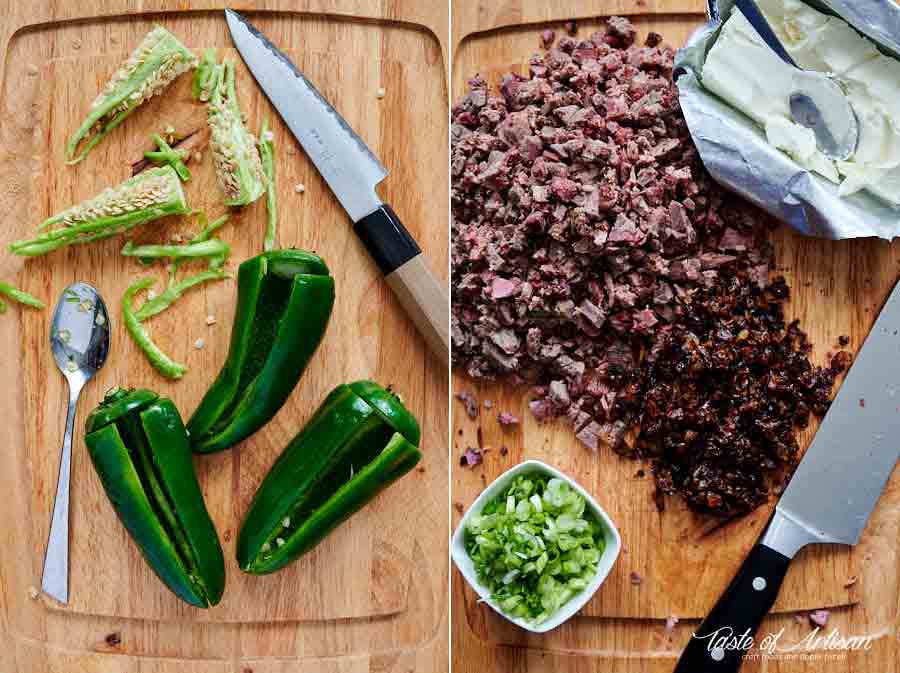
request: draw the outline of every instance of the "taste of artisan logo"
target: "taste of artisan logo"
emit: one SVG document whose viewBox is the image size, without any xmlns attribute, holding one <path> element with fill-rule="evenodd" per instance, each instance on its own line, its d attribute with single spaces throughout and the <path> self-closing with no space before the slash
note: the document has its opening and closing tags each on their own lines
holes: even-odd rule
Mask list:
<svg viewBox="0 0 900 673">
<path fill-rule="evenodd" d="M 785 628 L 765 636 L 758 642 L 759 655 L 763 657 L 780 657 L 784 655 L 838 652 L 845 652 L 853 650 L 870 650 L 875 637 L 871 635 L 861 636 L 843 636 L 836 627 L 824 635 L 821 627 L 815 627 L 810 633 L 799 641 L 789 645 L 782 645 L 781 640 L 785 632 Z M 746 656 L 757 643 L 749 628 L 742 633 L 737 633 L 730 627 L 723 627 L 704 635 L 692 634 L 695 639 L 707 641 L 707 649 L 712 660 L 721 661 L 727 651 L 743 651 Z"/>
</svg>

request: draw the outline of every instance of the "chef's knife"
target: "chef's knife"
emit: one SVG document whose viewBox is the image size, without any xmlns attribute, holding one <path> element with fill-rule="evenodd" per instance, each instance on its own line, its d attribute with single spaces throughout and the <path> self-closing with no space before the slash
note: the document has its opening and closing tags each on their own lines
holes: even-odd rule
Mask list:
<svg viewBox="0 0 900 673">
<path fill-rule="evenodd" d="M 805 545 L 827 543 L 855 545 L 900 455 L 900 325 L 900 282 L 892 292 L 776 508 L 772 520 L 722 597 L 691 639 L 675 669 L 675 673 L 732 673 L 740 668 L 746 649 L 740 641 L 745 634 L 753 638 L 762 620 L 773 604 L 792 558 Z"/>
<path fill-rule="evenodd" d="M 354 223 L 355 230 L 385 276 L 387 281 L 429 345 L 445 365 L 449 362 L 449 308 L 447 292 L 438 283 L 426 265 L 419 247 L 393 210 L 378 197 L 376 187 L 389 173 L 350 126 L 289 59 L 238 13 L 226 8 L 227 22 L 234 42 L 248 68 Z"/>
</svg>

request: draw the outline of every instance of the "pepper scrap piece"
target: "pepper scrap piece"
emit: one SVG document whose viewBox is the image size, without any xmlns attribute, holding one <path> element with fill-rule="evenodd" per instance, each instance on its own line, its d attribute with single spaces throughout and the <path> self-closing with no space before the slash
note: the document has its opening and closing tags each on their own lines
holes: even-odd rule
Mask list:
<svg viewBox="0 0 900 673">
<path fill-rule="evenodd" d="M 246 438 L 268 422 L 279 410 L 295 387 L 325 333 L 335 299 L 334 280 L 322 258 L 312 253 L 293 249 L 267 252 L 241 263 L 238 274 L 238 301 L 228 357 L 219 375 L 188 422 L 188 427 L 194 451 L 204 453 L 223 450 Z"/>
<path fill-rule="evenodd" d="M 204 52 L 195 71 L 192 83 L 192 95 L 195 100 L 206 102 L 208 101 L 212 92 L 216 87 L 220 71 L 216 66 L 216 48 L 208 48 Z"/>
<path fill-rule="evenodd" d="M 255 138 L 245 127 L 237 100 L 235 86 L 235 66 L 233 60 L 227 60 L 221 65 L 216 66 L 216 85 L 212 92 L 208 105 L 208 122 L 211 129 L 211 146 L 218 183 L 225 196 L 225 206 L 244 206 L 257 200 L 265 192 L 266 182 Z"/>
<path fill-rule="evenodd" d="M 161 26 L 155 26 L 114 74 L 91 106 L 88 116 L 66 144 L 66 156 L 70 164 L 79 163 L 111 131 L 145 101 L 162 92 L 174 79 L 194 66 L 198 59 L 173 34 Z M 83 149 L 75 156 L 81 142 L 85 142 Z"/>
<path fill-rule="evenodd" d="M 100 406 L 91 413 L 86 422 L 86 442 L 94 467 L 117 514 L 154 572 L 178 597 L 196 607 L 205 608 L 218 604 L 224 591 L 225 577 L 224 557 L 218 537 L 205 505 L 194 469 L 188 438 L 180 414 L 172 402 L 148 390 L 126 390 L 115 388 L 108 392 Z"/>
<path fill-rule="evenodd" d="M 170 165 L 176 172 L 181 180 L 186 182 L 190 180 L 191 174 L 185 163 L 185 160 L 187 155 L 186 151 L 174 149 L 158 134 L 153 134 L 152 138 L 159 149 L 156 151 L 148 151 L 144 152 L 144 157 L 149 160 Z"/>
<path fill-rule="evenodd" d="M 181 182 L 172 166 L 164 166 L 150 169 L 128 179 L 117 186 L 106 189 L 96 196 L 49 218 L 39 225 L 39 229 L 50 229 L 32 239 L 15 242 L 9 245 L 10 252 L 22 256 L 39 256 L 72 244 L 82 244 L 114 236 L 140 225 L 170 215 L 190 213 Z"/>
<path fill-rule="evenodd" d="M 134 312 L 134 316 L 138 322 L 143 322 L 167 309 L 187 291 L 194 287 L 205 283 L 227 279 L 232 277 L 230 273 L 218 268 L 210 268 L 187 277 L 181 280 L 171 280 L 161 294 L 144 302 L 138 310 Z"/>
<path fill-rule="evenodd" d="M 123 321 L 127 330 L 135 342 L 145 354 L 153 367 L 164 376 L 171 379 L 179 379 L 183 377 L 187 370 L 185 366 L 173 360 L 167 355 L 155 344 L 137 316 L 133 304 L 134 297 L 137 293 L 147 289 L 156 283 L 156 279 L 152 277 L 147 277 L 137 281 L 128 288 L 123 296 L 122 303 Z"/>
<path fill-rule="evenodd" d="M 135 245 L 130 241 L 121 249 L 122 256 L 144 259 L 186 259 L 226 257 L 230 254 L 230 246 L 219 238 L 213 238 L 201 242 L 175 245 L 159 244 Z"/>
<path fill-rule="evenodd" d="M 396 480 L 411 470 L 421 460 L 419 424 L 397 396 L 370 380 L 340 385 L 331 392 L 307 424 L 276 461 L 257 492 L 240 530 L 237 545 L 237 559 L 241 569 L 250 574 L 266 574 L 278 570 L 313 548 L 333 530 Z"/>
<path fill-rule="evenodd" d="M 5 296 L 16 302 L 33 308 L 42 309 L 46 307 L 42 301 L 30 294 L 7 283 L 0 281 L 0 296 Z M 0 313 L 7 311 L 7 306 L 5 302 L 0 299 Z"/>
<path fill-rule="evenodd" d="M 277 236 L 277 207 L 276 196 L 277 188 L 275 178 L 274 151 L 274 136 L 268 125 L 268 120 L 264 118 L 259 137 L 259 152 L 267 183 L 266 192 L 267 198 L 266 202 L 268 222 L 264 243 L 264 251 L 269 251 L 275 248 Z"/>
</svg>

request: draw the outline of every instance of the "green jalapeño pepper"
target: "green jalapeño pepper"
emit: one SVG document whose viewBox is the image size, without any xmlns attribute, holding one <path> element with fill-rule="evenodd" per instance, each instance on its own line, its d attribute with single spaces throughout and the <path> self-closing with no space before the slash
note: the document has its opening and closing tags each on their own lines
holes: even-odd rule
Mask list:
<svg viewBox="0 0 900 673">
<path fill-rule="evenodd" d="M 420 432 L 417 421 L 393 393 L 370 381 L 340 385 L 331 392 L 307 424 L 279 457 L 257 491 L 240 531 L 237 544 L 237 558 L 240 568 L 249 574 L 266 574 L 278 570 L 313 548 L 330 532 L 417 464 L 422 457 L 419 450 Z"/>
<path fill-rule="evenodd" d="M 223 450 L 243 440 L 268 422 L 283 405 L 295 387 L 325 333 L 335 298 L 334 282 L 324 261 L 316 254 L 294 249 L 267 252 L 241 263 L 238 276 L 238 301 L 228 357 L 218 377 L 204 397 L 187 425 L 194 451 L 208 453 Z"/>
<path fill-rule="evenodd" d="M 224 556 L 215 529 L 206 508 L 194 469 L 188 437 L 179 413 L 172 402 L 148 390 L 126 390 L 115 388 L 108 392 L 100 406 L 91 413 L 86 422 L 86 441 L 94 467 L 116 512 L 153 570 L 178 597 L 197 607 L 204 608 L 218 604 L 223 593 L 225 580 Z"/>
</svg>

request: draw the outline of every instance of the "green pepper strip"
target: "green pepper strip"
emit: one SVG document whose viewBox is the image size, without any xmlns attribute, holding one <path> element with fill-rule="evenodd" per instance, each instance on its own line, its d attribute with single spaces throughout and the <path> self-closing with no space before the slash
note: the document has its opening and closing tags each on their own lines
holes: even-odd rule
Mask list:
<svg viewBox="0 0 900 673">
<path fill-rule="evenodd" d="M 201 232 L 189 241 L 193 244 L 200 243 L 209 240 L 216 231 L 229 221 L 229 214 L 224 214 L 212 222 L 203 226 Z"/>
<path fill-rule="evenodd" d="M 4 295 L 15 301 L 24 305 L 39 309 L 45 308 L 45 304 L 34 296 L 24 291 L 18 289 L 7 283 L 0 282 L 0 294 Z M 4 308 L 1 310 L 5 310 L 5 304 L 0 301 Z"/>
<path fill-rule="evenodd" d="M 275 248 L 277 236 L 277 208 L 276 195 L 277 191 L 275 177 L 274 154 L 274 144 L 272 134 L 268 126 L 268 120 L 264 118 L 259 135 L 259 149 L 261 161 L 267 184 L 267 211 L 268 221 L 266 234 L 264 242 L 264 250 L 269 251 Z"/>
<path fill-rule="evenodd" d="M 177 150 L 171 147 L 160 135 L 155 133 L 152 138 L 159 148 L 159 152 L 153 151 L 144 152 L 144 157 L 150 160 L 165 163 L 171 165 L 182 181 L 187 181 L 191 179 L 191 173 L 183 161 L 187 153 L 183 150 Z"/>
<path fill-rule="evenodd" d="M 279 569 L 313 548 L 335 528 L 370 501 L 380 492 L 416 465 L 422 456 L 417 447 L 420 435 L 417 422 L 396 397 L 372 382 L 358 382 L 366 385 L 370 391 L 375 387 L 385 395 L 379 395 L 379 404 L 391 406 L 387 414 L 356 393 L 359 384 L 339 385 L 326 399 L 304 428 L 279 457 L 257 492 L 240 532 L 237 547 L 238 562 L 243 571 L 253 574 L 266 574 Z"/>
<path fill-rule="evenodd" d="M 169 284 L 164 291 L 152 299 L 147 300 L 138 310 L 134 312 L 133 317 L 140 323 L 166 310 L 188 290 L 203 283 L 230 278 L 230 273 L 217 269 L 211 269 Z M 153 281 L 155 284 L 155 279 L 148 279 Z"/>
<path fill-rule="evenodd" d="M 284 403 L 296 385 L 324 335 L 334 302 L 334 282 L 323 260 L 314 254 L 298 250 L 277 250 L 262 254 L 241 264 L 238 275 L 238 300 L 228 357 L 219 375 L 188 423 L 194 450 L 203 453 L 223 450 L 248 437 L 271 419 Z"/>
<path fill-rule="evenodd" d="M 123 256 L 151 259 L 170 258 L 174 259 L 197 258 L 212 258 L 226 256 L 230 253 L 230 246 L 219 239 L 212 239 L 197 243 L 190 243 L 186 245 L 148 245 L 136 246 L 130 241 L 124 246 L 121 252 Z"/>
<path fill-rule="evenodd" d="M 143 246 L 147 248 L 157 248 L 156 252 L 166 252 L 159 257 L 173 257 L 169 270 L 169 281 L 166 289 L 154 299 L 148 300 L 134 313 L 139 322 L 143 322 L 167 309 L 188 290 L 203 283 L 231 278 L 233 274 L 221 270 L 230 253 L 230 247 L 216 239 L 211 239 L 212 235 L 229 220 L 228 214 L 223 215 L 211 223 L 207 223 L 205 214 L 199 211 L 203 230 L 190 240 L 188 246 Z M 225 248 L 210 257 L 209 269 L 180 281 L 176 277 L 178 267 L 183 258 L 191 257 L 193 255 L 179 255 L 178 252 L 192 247 L 196 250 L 196 246 L 202 246 L 208 243 L 213 243 L 217 249 L 220 244 Z M 138 252 L 139 248 L 132 247 L 128 250 L 140 259 L 146 255 Z M 172 251 L 176 254 L 167 254 Z"/>
<path fill-rule="evenodd" d="M 206 509 L 193 466 L 188 440 L 180 415 L 172 402 L 146 390 L 126 391 L 117 388 L 110 391 L 104 401 L 88 418 L 86 425 L 86 441 L 93 464 L 117 513 L 153 570 L 175 594 L 192 605 L 203 608 L 219 603 L 224 589 L 225 575 L 223 554 L 214 527 Z"/>
<path fill-rule="evenodd" d="M 123 297 L 122 304 L 123 320 L 128 331 L 138 346 L 143 350 L 153 367 L 164 376 L 171 379 L 180 379 L 187 371 L 185 366 L 176 362 L 169 357 L 154 343 L 136 315 L 133 305 L 133 298 L 139 292 L 147 289 L 156 283 L 156 279 L 148 277 L 139 280 L 130 286 L 126 291 Z"/>
</svg>

